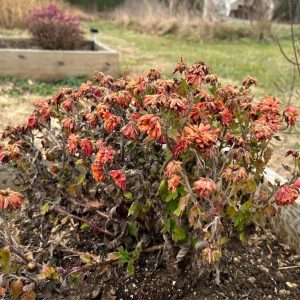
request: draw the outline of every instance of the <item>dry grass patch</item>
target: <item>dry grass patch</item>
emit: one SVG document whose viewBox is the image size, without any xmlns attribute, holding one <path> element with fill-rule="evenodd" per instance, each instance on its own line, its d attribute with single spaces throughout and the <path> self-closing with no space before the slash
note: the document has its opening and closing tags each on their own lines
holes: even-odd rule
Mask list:
<svg viewBox="0 0 300 300">
<path fill-rule="evenodd" d="M 20 98 L 11 97 L 7 95 L 0 95 L 0 132 L 8 125 L 15 125 L 20 124 L 26 122 L 27 119 L 30 113 L 33 109 L 33 102 L 39 98 L 38 96 L 30 95 L 25 95 L 24 97 Z"/>
<path fill-rule="evenodd" d="M 89 15 L 84 12 L 78 8 L 67 4 L 59 0 L 0 0 L 0 28 L 6 28 L 10 29 L 15 28 L 27 28 L 27 21 L 30 14 L 33 10 L 38 8 L 45 7 L 51 4 L 54 4 L 61 8 L 71 12 L 72 14 L 76 15 L 79 19 L 84 20 L 92 20 L 93 16 L 89 14 Z"/>
</svg>

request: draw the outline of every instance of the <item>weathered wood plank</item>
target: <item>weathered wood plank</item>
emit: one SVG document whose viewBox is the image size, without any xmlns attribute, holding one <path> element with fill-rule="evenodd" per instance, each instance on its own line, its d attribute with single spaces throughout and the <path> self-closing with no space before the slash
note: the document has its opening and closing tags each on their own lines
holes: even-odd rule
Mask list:
<svg viewBox="0 0 300 300">
<path fill-rule="evenodd" d="M 117 52 L 98 42 L 95 46 L 96 51 L 73 50 L 62 51 L 64 50 L 51 50 L 29 49 L 14 49 L 4 48 L 0 49 L 0 76 L 4 76 L 9 75 L 24 78 L 47 80 L 51 80 L 62 79 L 69 76 L 92 76 L 95 71 L 100 71 L 113 76 L 119 76 L 118 54 Z"/>
</svg>

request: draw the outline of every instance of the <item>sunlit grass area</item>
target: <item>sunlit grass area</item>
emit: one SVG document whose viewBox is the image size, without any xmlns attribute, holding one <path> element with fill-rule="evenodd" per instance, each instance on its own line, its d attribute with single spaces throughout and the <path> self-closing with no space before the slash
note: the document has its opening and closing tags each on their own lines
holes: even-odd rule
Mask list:
<svg viewBox="0 0 300 300">
<path fill-rule="evenodd" d="M 258 42 L 252 39 L 246 39 L 233 41 L 217 40 L 203 43 L 199 42 L 191 42 L 184 40 L 179 40 L 169 36 L 158 36 L 127 30 L 122 27 L 106 21 L 86 23 L 86 28 L 93 27 L 98 28 L 100 32 L 98 36 L 99 39 L 120 52 L 121 72 L 126 75 L 127 74 L 146 72 L 149 68 L 158 68 L 169 77 L 172 70 L 180 57 L 183 57 L 187 63 L 191 63 L 197 60 L 204 60 L 212 69 L 212 71 L 220 75 L 222 79 L 230 82 L 239 83 L 245 76 L 250 75 L 255 76 L 259 82 L 257 94 L 266 94 L 279 95 L 280 93 L 276 86 L 284 86 L 283 89 L 287 88 L 286 81 L 290 82 L 293 73 L 293 69 L 286 61 L 281 54 L 275 41 L 271 39 L 265 42 Z M 288 25 L 274 25 L 274 34 L 280 38 L 282 45 L 286 52 L 292 55 L 292 47 L 289 37 L 289 29 Z M 300 87 L 300 81 L 296 82 Z"/>
</svg>

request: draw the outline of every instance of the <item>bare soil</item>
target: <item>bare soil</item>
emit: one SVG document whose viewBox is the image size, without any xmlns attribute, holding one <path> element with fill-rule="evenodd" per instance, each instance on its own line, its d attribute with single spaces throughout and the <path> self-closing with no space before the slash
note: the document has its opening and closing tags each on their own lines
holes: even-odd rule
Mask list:
<svg viewBox="0 0 300 300">
<path fill-rule="evenodd" d="M 224 249 L 220 265 L 220 274 L 221 284 L 217 285 L 215 281 L 215 272 L 205 272 L 199 277 L 195 271 L 184 262 L 180 265 L 177 273 L 169 271 L 162 259 L 159 251 L 142 254 L 133 276 L 128 276 L 125 268 L 115 264 L 102 270 L 94 268 L 83 274 L 80 283 L 62 286 L 50 284 L 39 287 L 38 299 L 90 300 L 95 299 L 107 300 L 114 299 L 136 299 L 140 300 L 165 299 L 184 299 L 188 300 L 205 299 L 300 299 L 300 256 L 293 255 L 289 247 L 281 243 L 269 230 L 259 234 L 254 234 L 249 241 L 249 245 L 242 244 L 238 241 L 233 241 Z M 48 243 L 53 250 L 52 262 L 65 268 L 83 265 L 77 255 L 68 255 L 68 251 L 72 249 L 77 251 L 88 252 L 101 256 L 105 255 L 101 249 L 102 236 L 90 230 L 80 231 L 77 227 L 70 231 L 73 222 L 68 222 L 57 231 L 57 227 L 50 233 L 50 219 L 45 219 L 43 240 L 41 240 L 40 224 L 37 223 L 38 217 L 28 221 L 17 222 L 18 229 L 22 228 L 20 235 L 20 242 L 24 245 L 36 246 Z"/>
<path fill-rule="evenodd" d="M 64 289 L 60 288 L 47 294 L 44 288 L 39 294 L 39 299 L 91 300 L 130 299 L 150 300 L 155 299 L 184 299 L 188 300 L 205 299 L 300 299 L 300 257 L 292 254 L 288 247 L 282 244 L 269 232 L 265 232 L 261 237 L 255 236 L 251 239 L 249 246 L 233 243 L 224 251 L 221 264 L 221 285 L 216 285 L 213 273 L 206 273 L 198 278 L 192 270 L 182 264 L 178 274 L 168 271 L 164 264 L 159 264 L 155 267 L 158 258 L 157 253 L 144 256 L 136 268 L 134 276 L 127 276 L 124 269 L 116 266 L 101 272 L 95 269 L 85 274 L 85 281 L 78 285 L 68 286 Z"/>
</svg>

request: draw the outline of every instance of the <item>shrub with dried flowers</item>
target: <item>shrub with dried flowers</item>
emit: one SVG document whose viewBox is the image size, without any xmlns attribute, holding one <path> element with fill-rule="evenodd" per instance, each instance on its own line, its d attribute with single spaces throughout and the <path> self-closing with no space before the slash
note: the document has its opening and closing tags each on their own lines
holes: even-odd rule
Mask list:
<svg viewBox="0 0 300 300">
<path fill-rule="evenodd" d="M 44 8 L 37 9 L 32 12 L 29 18 L 28 25 L 29 30 L 38 46 L 44 49 L 59 50 L 57 49 L 68 50 L 75 50 L 82 41 L 83 37 L 83 32 L 80 27 L 80 23 L 77 17 L 76 17 L 64 12 L 54 5 L 49 5 L 48 7 Z"/>
<path fill-rule="evenodd" d="M 84 221 L 81 211 L 93 199 L 101 199 L 101 207 L 89 206 L 89 219 L 84 219 L 91 227 L 105 236 L 105 245 L 110 249 L 119 250 L 113 257 L 128 265 L 129 273 L 143 248 L 161 243 L 167 264 L 174 266 L 185 257 L 200 269 L 209 268 L 220 259 L 223 247 L 233 238 L 238 237 L 245 242 L 254 226 L 263 226 L 267 218 L 274 216 L 282 205 L 293 204 L 299 194 L 299 153 L 290 150 L 287 154 L 293 156 L 296 165 L 291 180 L 281 187 L 277 184 L 272 187 L 263 185 L 264 169 L 273 154 L 269 145 L 278 132 L 294 125 L 298 113 L 294 107 L 289 107 L 280 113 L 280 100 L 269 96 L 260 101 L 255 101 L 251 93 L 251 85 L 256 84 L 256 79 L 248 76 L 240 87 L 229 85 L 223 86 L 205 63 L 198 62 L 189 68 L 182 59 L 173 73 L 180 73 L 173 79 L 164 79 L 158 71 L 152 70 L 145 76 L 130 79 L 124 78 L 116 80 L 101 73 L 96 73 L 93 79 L 74 90 L 63 88 L 53 97 L 37 101 L 36 108 L 28 119 L 27 124 L 6 128 L 3 135 L 5 142 L 0 148 L 0 162 L 15 169 L 16 181 L 22 192 L 29 200 L 29 211 L 43 211 L 48 214 L 64 214 L 79 222 Z M 105 223 L 93 224 L 93 213 L 106 218 Z M 2 200 L 3 206 L 18 205 L 18 201 Z M 68 212 L 76 204 L 76 215 Z"/>
</svg>

